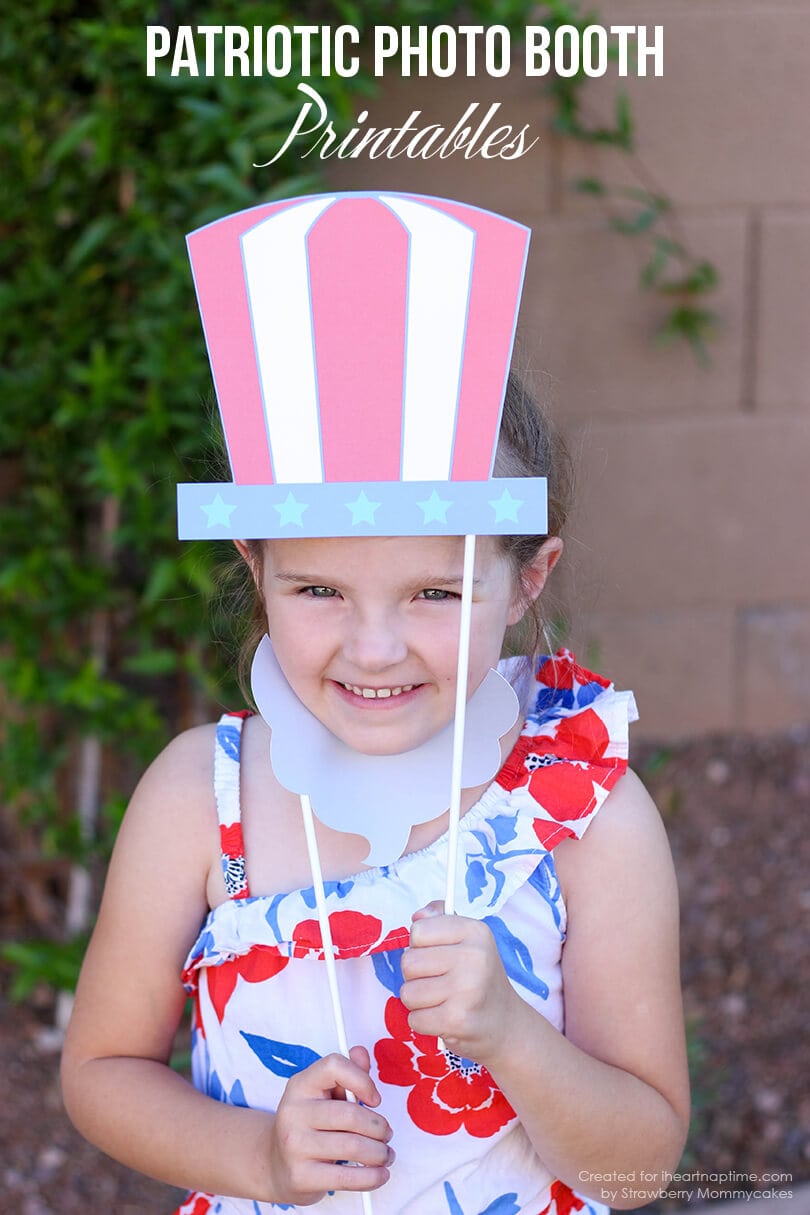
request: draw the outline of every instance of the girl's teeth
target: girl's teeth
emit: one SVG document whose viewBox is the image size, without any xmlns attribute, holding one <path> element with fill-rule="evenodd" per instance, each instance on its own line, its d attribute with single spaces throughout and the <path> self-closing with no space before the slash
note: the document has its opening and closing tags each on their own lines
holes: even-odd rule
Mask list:
<svg viewBox="0 0 810 1215">
<path fill-rule="evenodd" d="M 363 688 L 354 685 L 344 684 L 343 686 L 354 694 L 369 699 L 374 698 L 378 698 L 382 699 L 400 695 L 413 689 L 414 685 L 408 685 L 392 688 L 381 688 L 377 689 L 369 688 Z"/>
</svg>

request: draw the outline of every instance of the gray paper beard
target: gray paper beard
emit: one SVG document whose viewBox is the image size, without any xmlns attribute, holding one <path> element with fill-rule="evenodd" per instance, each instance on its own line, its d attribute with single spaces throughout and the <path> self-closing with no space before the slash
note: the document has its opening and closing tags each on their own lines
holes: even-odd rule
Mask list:
<svg viewBox="0 0 810 1215">
<path fill-rule="evenodd" d="M 271 762 L 277 780 L 292 793 L 309 795 L 314 813 L 328 828 L 364 836 L 371 845 L 365 863 L 374 867 L 390 863 L 403 854 L 413 825 L 438 818 L 449 806 L 453 739 L 453 722 L 415 749 L 395 755 L 371 756 L 356 752 L 331 733 L 298 699 L 280 668 L 269 637 L 265 635 L 256 651 L 251 670 L 252 693 L 260 713 L 271 730 Z M 516 723 L 520 705 L 511 684 L 492 668 L 467 704 L 462 766 L 462 789 L 490 782 L 501 765 L 500 739 Z"/>
</svg>

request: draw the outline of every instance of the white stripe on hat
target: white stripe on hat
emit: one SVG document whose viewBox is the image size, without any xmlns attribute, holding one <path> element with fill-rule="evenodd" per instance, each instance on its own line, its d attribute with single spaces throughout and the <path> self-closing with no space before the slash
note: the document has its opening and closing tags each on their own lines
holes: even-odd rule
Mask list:
<svg viewBox="0 0 810 1215">
<path fill-rule="evenodd" d="M 434 207 L 399 197 L 384 195 L 379 196 L 400 219 L 410 234 L 401 480 L 450 480 L 456 419 L 462 367 L 475 234 L 472 229 Z"/>
<path fill-rule="evenodd" d="M 244 269 L 275 482 L 318 483 L 323 482 L 317 387 L 311 313 L 306 237 L 312 224 L 334 200 L 332 196 L 316 198 L 273 215 L 241 236 Z"/>
</svg>

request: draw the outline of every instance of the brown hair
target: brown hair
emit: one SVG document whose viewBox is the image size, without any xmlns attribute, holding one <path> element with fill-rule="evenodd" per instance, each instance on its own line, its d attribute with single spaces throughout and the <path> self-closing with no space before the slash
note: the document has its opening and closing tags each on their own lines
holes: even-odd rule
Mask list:
<svg viewBox="0 0 810 1215">
<path fill-rule="evenodd" d="M 495 477 L 546 477 L 548 493 L 548 529 L 546 535 L 517 535 L 500 537 L 501 549 L 512 565 L 516 583 L 522 586 L 529 568 L 547 539 L 561 535 L 570 509 L 573 483 L 573 469 L 569 453 L 561 436 L 524 382 L 513 370 L 509 372 L 493 471 Z M 546 630 L 538 599 L 528 599 L 526 613 L 520 622 L 507 631 L 504 646 L 505 652 L 536 658 L 545 649 L 553 649 L 553 645 L 544 641 Z"/>
<path fill-rule="evenodd" d="M 495 477 L 546 477 L 548 487 L 548 531 L 546 535 L 503 536 L 499 538 L 501 550 L 512 566 L 516 585 L 524 586 L 527 572 L 548 537 L 561 535 L 569 511 L 572 485 L 572 466 L 565 444 L 534 396 L 514 371 L 509 372 L 493 472 Z M 241 688 L 249 702 L 249 672 L 253 654 L 267 627 L 263 600 L 255 581 L 261 579 L 263 557 L 261 540 L 246 541 L 252 568 L 249 572 L 240 558 L 229 565 L 228 573 L 237 575 L 238 585 L 232 606 L 243 623 L 239 639 L 238 677 Z M 525 654 L 534 659 L 545 649 L 554 648 L 544 642 L 546 630 L 538 601 L 527 598 L 528 604 L 523 620 L 508 630 L 504 643 L 504 653 Z"/>
</svg>

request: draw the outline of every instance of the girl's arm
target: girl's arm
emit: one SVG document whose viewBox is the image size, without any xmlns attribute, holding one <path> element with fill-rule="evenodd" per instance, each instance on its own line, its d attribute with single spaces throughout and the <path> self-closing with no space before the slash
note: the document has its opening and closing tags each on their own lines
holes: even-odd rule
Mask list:
<svg viewBox="0 0 810 1215">
<path fill-rule="evenodd" d="M 668 845 L 658 812 L 638 778 L 629 772 L 618 784 L 581 841 L 567 841 L 554 852 L 569 919 L 562 959 L 565 1005 L 565 1036 L 522 1000 L 506 978 L 490 930 L 479 920 L 418 914 L 403 962 L 403 1000 L 412 1012 L 410 1021 L 415 1033 L 441 1034 L 452 1049 L 488 1067 L 517 1113 L 537 1153 L 555 1177 L 588 1196 L 617 1208 L 640 1206 L 667 1185 L 666 1170 L 673 1170 L 680 1157 L 689 1123 L 689 1092 L 679 978 L 677 889 Z"/>
<path fill-rule="evenodd" d="M 213 727 L 203 727 L 181 736 L 162 753 L 144 776 L 127 811 L 112 858 L 98 922 L 82 970 L 63 1055 L 62 1080 L 65 1105 L 78 1130 L 105 1152 L 127 1165 L 179 1187 L 268 1200 L 288 1200 L 291 1188 L 310 1202 L 328 1188 L 374 1188 L 387 1179 L 385 1139 L 391 1134 L 384 1118 L 363 1106 L 329 1100 L 337 1085 L 351 1088 L 364 1103 L 377 1104 L 379 1097 L 365 1067 L 338 1057 L 326 1057 L 291 1080 L 277 1114 L 226 1105 L 199 1093 L 167 1065 L 186 997 L 178 975 L 207 911 L 206 887 L 218 833 L 212 790 Z M 333 1165 L 336 1159 L 357 1159 L 371 1166 L 363 1170 Z M 349 1142 L 349 1151 L 337 1151 L 336 1132 Z"/>
</svg>

